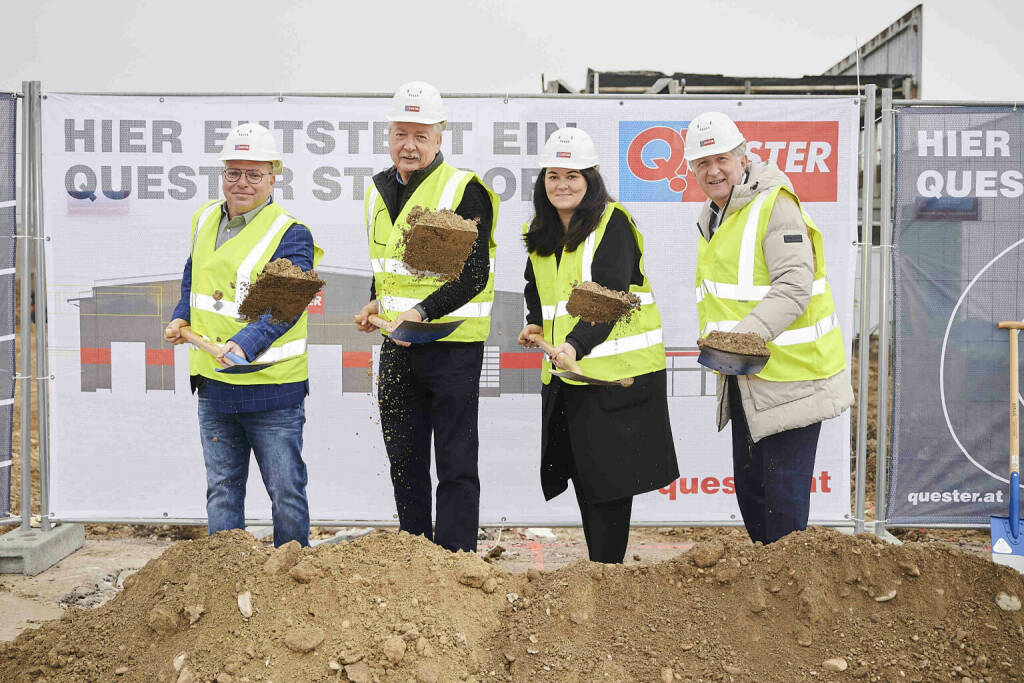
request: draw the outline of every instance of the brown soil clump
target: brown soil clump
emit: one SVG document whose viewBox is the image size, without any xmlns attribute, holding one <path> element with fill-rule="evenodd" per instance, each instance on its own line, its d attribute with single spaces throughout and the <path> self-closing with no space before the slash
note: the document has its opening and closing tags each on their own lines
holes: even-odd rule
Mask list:
<svg viewBox="0 0 1024 683">
<path fill-rule="evenodd" d="M 848 536 L 816 527 L 766 547 L 752 545 L 737 534 L 708 531 L 691 552 L 658 564 L 601 565 L 580 560 L 555 571 L 511 574 L 470 554 L 448 552 L 419 537 L 380 531 L 347 544 L 274 551 L 240 530 L 176 544 L 127 581 L 124 590 L 109 603 L 91 610 L 73 610 L 0 648 L 0 681 L 260 681 L 686 681 L 841 681 L 1015 680 L 1024 654 L 1022 611 L 1012 609 L 1024 594 L 1024 577 L 1010 569 L 935 543 L 890 546 L 870 535 Z M 293 560 L 309 570 L 300 580 L 279 569 Z M 247 593 L 251 616 L 242 615 L 239 596 Z"/>
<path fill-rule="evenodd" d="M 583 321 L 593 324 L 598 323 L 613 323 L 629 316 L 640 307 L 640 299 L 636 294 L 608 289 L 594 282 L 588 281 L 574 285 L 567 303 L 567 311 L 570 315 L 578 317 Z"/>
<path fill-rule="evenodd" d="M 239 308 L 240 316 L 251 321 L 257 320 L 268 311 L 275 321 L 290 322 L 296 319 L 307 307 L 315 294 L 323 288 L 325 283 L 317 274 L 315 270 L 303 271 L 286 259 L 277 259 L 267 264 L 255 282 L 239 290 L 238 295 L 244 298 Z"/>
<path fill-rule="evenodd" d="M 698 346 L 702 348 L 706 346 L 714 349 L 743 355 L 756 356 L 769 356 L 770 354 L 763 339 L 755 333 L 735 333 L 714 331 L 698 341 Z"/>
<path fill-rule="evenodd" d="M 410 210 L 407 221 L 409 226 L 403 236 L 404 250 L 403 260 L 410 270 L 422 276 L 435 276 L 446 281 L 456 279 L 460 274 L 478 235 L 478 226 L 474 221 L 468 220 L 447 209 L 436 212 L 417 206 Z"/>
</svg>

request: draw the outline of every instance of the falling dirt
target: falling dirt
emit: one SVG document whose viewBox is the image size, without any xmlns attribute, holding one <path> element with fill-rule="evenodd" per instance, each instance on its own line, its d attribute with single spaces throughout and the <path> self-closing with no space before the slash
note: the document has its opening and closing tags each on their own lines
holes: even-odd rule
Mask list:
<svg viewBox="0 0 1024 683">
<path fill-rule="evenodd" d="M 258 279 L 247 287 L 243 284 L 237 295 L 244 298 L 238 309 L 240 316 L 250 321 L 257 320 L 268 311 L 275 321 L 290 322 L 295 320 L 306 308 L 314 296 L 324 287 L 325 283 L 317 274 L 315 270 L 303 271 L 286 259 L 277 259 L 266 264 Z"/>
<path fill-rule="evenodd" d="M 468 220 L 446 209 L 435 212 L 416 206 L 410 210 L 407 220 L 409 227 L 403 235 L 404 252 L 403 261 L 410 270 L 422 276 L 436 276 L 443 280 L 455 280 L 460 274 L 478 235 L 478 226 L 474 221 Z"/>
<path fill-rule="evenodd" d="M 636 294 L 608 289 L 594 282 L 588 281 L 574 285 L 567 303 L 567 311 L 570 315 L 578 317 L 585 322 L 592 323 L 611 323 L 627 317 L 640 308 L 640 299 Z"/>
<path fill-rule="evenodd" d="M 221 681 L 560 681 L 1017 681 L 1024 651 L 1020 597 L 1024 595 L 1024 578 L 1012 570 L 944 546 L 910 543 L 897 548 L 870 536 L 851 537 L 816 527 L 763 548 L 715 531 L 706 532 L 690 552 L 661 563 L 611 566 L 579 561 L 554 571 L 512 574 L 471 554 L 448 552 L 419 537 L 381 531 L 345 544 L 271 549 L 240 530 L 176 544 L 125 581 L 124 590 L 110 602 L 91 610 L 73 610 L 0 648 L 0 681 Z"/>
<path fill-rule="evenodd" d="M 764 341 L 759 335 L 752 333 L 736 333 L 713 331 L 697 342 L 699 347 L 707 347 L 736 354 L 758 356 L 770 356 Z"/>
</svg>

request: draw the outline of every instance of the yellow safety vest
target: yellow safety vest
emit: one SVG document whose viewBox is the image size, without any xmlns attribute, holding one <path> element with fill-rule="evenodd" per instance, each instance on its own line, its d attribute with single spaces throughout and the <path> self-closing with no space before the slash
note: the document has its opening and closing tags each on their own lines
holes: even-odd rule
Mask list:
<svg viewBox="0 0 1024 683">
<path fill-rule="evenodd" d="M 617 208 L 626 215 L 640 250 L 640 269 L 645 279 L 641 285 L 631 284 L 629 290 L 640 298 L 641 308 L 628 319 L 621 320 L 615 324 L 606 340 L 594 347 L 578 364 L 586 376 L 609 381 L 638 376 L 665 369 L 666 365 L 661 320 L 650 282 L 644 270 L 643 238 L 623 205 L 613 202 L 607 205 L 599 223 L 582 244 L 572 251 L 563 250 L 559 261 L 554 255 L 542 256 L 534 252 L 529 254 L 542 306 L 544 338 L 555 347 L 562 344 L 580 319 L 568 314 L 566 307 L 574 283 L 592 281 L 591 271 L 594 255 L 604 235 L 608 223 Z M 541 371 L 543 384 L 550 383 L 552 363 L 545 355 Z M 522 229 L 524 236 L 530 227 L 527 222 Z M 571 384 L 581 383 L 562 379 Z"/>
<path fill-rule="evenodd" d="M 446 282 L 438 278 L 417 276 L 410 272 L 402 261 L 404 249 L 401 245 L 401 238 L 408 227 L 407 218 L 409 211 L 416 206 L 435 211 L 443 209 L 454 210 L 461 202 L 466 188 L 473 180 L 481 183 L 491 200 L 492 212 L 489 241 L 490 268 L 486 286 L 466 304 L 433 322 L 444 322 L 462 319 L 463 323 L 441 341 L 464 342 L 485 341 L 489 335 L 494 292 L 496 245 L 494 234 L 499 204 L 498 196 L 484 185 L 474 173 L 460 170 L 446 163 L 442 163 L 416 187 L 393 224 L 388 210 L 375 185 L 371 182 L 364 199 L 364 212 L 380 318 L 393 320 L 401 313 L 414 307 Z"/>
<path fill-rule="evenodd" d="M 715 232 L 710 242 L 701 236 L 698 248 L 696 276 L 696 294 L 701 337 L 713 331 L 731 331 L 768 293 L 771 283 L 762 248 L 763 241 L 777 197 L 783 191 L 799 204 L 799 200 L 791 190 L 781 186 L 759 194 L 743 208 L 726 219 Z M 767 343 L 772 357 L 757 377 L 771 381 L 795 381 L 827 378 L 842 370 L 846 363 L 845 350 L 832 295 L 826 276 L 822 237 L 811 218 L 801 209 L 814 252 L 815 270 L 811 298 L 805 311 L 773 340 Z"/>
<path fill-rule="evenodd" d="M 223 344 L 248 324 L 238 318 L 239 300 L 236 293 L 245 290 L 247 284 L 255 281 L 276 250 L 284 234 L 296 221 L 273 201 L 262 209 L 238 235 L 216 248 L 216 239 L 222 212 L 222 200 L 205 204 L 194 215 L 192 221 L 190 324 L 194 331 L 217 344 Z M 296 323 L 253 362 L 275 362 L 268 367 L 256 372 L 240 374 L 216 373 L 218 365 L 213 355 L 191 347 L 189 356 L 190 373 L 237 385 L 276 384 L 302 381 L 308 378 L 307 345 L 307 313 L 303 312 Z M 314 243 L 314 266 L 318 265 L 324 251 Z"/>
</svg>

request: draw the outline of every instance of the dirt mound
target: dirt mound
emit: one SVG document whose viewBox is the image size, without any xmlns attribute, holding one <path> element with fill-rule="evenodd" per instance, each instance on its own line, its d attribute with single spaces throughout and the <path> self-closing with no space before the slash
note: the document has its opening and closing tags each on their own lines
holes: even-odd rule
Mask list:
<svg viewBox="0 0 1024 683">
<path fill-rule="evenodd" d="M 257 320 L 268 310 L 275 321 L 292 322 L 306 309 L 314 295 L 324 287 L 325 283 L 317 274 L 315 270 L 303 271 L 288 259 L 275 259 L 266 265 L 255 282 L 239 288 L 239 296 L 244 297 L 238 309 L 240 316 L 251 321 Z"/>
<path fill-rule="evenodd" d="M 416 536 L 379 532 L 344 545 L 268 549 L 240 530 L 177 544 L 125 582 L 125 590 L 109 603 L 92 610 L 74 610 L 0 649 L 0 681 L 277 681 L 640 681 L 1017 680 L 1024 651 L 1020 597 L 1024 595 L 1024 578 L 1005 567 L 938 545 L 889 546 L 869 536 L 851 537 L 815 528 L 765 548 L 736 540 L 734 536 L 711 531 L 688 553 L 655 565 L 607 566 L 580 561 L 553 572 L 512 575 L 467 553 L 452 554 Z"/>
<path fill-rule="evenodd" d="M 595 282 L 588 281 L 574 285 L 567 303 L 567 310 L 570 315 L 579 317 L 582 321 L 590 323 L 608 323 L 615 322 L 631 314 L 640 307 L 640 299 L 636 294 L 608 289 Z"/>
<path fill-rule="evenodd" d="M 410 210 L 407 219 L 409 227 L 403 236 L 404 247 L 403 262 L 414 272 L 423 276 L 437 276 L 444 280 L 455 280 L 461 272 L 479 233 L 477 224 L 445 209 L 435 212 L 416 206 Z"/>
</svg>

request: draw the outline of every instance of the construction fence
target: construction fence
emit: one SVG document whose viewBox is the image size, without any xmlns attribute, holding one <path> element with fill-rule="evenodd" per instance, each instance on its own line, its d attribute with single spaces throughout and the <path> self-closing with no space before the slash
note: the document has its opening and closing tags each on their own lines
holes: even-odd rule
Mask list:
<svg viewBox="0 0 1024 683">
<path fill-rule="evenodd" d="M 710 99 L 688 96 L 455 96 L 446 99 L 452 119 L 441 149 L 450 163 L 477 171 L 503 198 L 498 218 L 495 307 L 481 386 L 482 522 L 490 524 L 566 524 L 576 522 L 575 502 L 568 495 L 544 504 L 538 485 L 539 356 L 514 344 L 523 321 L 521 224 L 531 216 L 531 191 L 543 142 L 554 128 L 575 124 L 593 134 L 608 188 L 631 211 L 645 237 L 646 266 L 662 313 L 669 368 L 669 400 L 682 478 L 636 500 L 634 522 L 642 524 L 731 524 L 740 520 L 732 492 L 729 434 L 714 431 L 714 377 L 695 363 L 695 222 L 702 198 L 681 157 L 687 121 L 704 110 L 727 111 L 751 142 L 750 156 L 772 161 L 787 173 L 825 238 L 827 268 L 844 332 L 853 330 L 854 300 L 860 298 L 860 329 L 869 329 L 869 284 L 879 287 L 880 376 L 887 385 L 892 338 L 894 393 L 890 439 L 888 392 L 880 392 L 878 508 L 884 525 L 982 525 L 990 514 L 1005 514 L 1006 338 L 994 326 L 1000 319 L 1019 319 L 1023 121 L 1014 107 L 940 106 L 883 99 L 881 145 L 875 145 L 874 126 L 859 132 L 862 111 L 875 112 L 873 88 L 867 97 Z M 275 131 L 286 158 L 274 197 L 310 227 L 327 253 L 320 270 L 328 286 L 310 306 L 311 395 L 307 402 L 306 451 L 312 517 L 321 523 L 392 523 L 393 503 L 373 393 L 379 338 L 355 333 L 350 316 L 367 300 L 370 278 L 361 198 L 372 174 L 388 166 L 384 98 L 373 96 L 89 95 L 50 93 L 41 99 L 42 169 L 47 320 L 47 514 L 56 520 L 189 521 L 204 519 L 203 467 L 185 351 L 162 343 L 162 331 L 178 298 L 190 216 L 202 202 L 218 197 L 218 147 L 233 124 L 255 119 Z M 866 412 L 858 417 L 858 491 L 850 511 L 850 419 L 847 415 L 824 424 L 814 476 L 811 522 L 863 527 Z M 882 257 L 873 271 L 858 229 L 859 150 L 880 150 L 882 163 Z M 254 473 L 246 515 L 255 521 L 269 518 L 269 503 Z M 864 275 L 858 298 L 853 278 L 858 259 Z M 875 163 L 869 163 L 862 187 L 873 188 Z M 871 214 L 869 189 L 860 203 Z"/>
<path fill-rule="evenodd" d="M 13 399 L 15 386 L 15 301 L 14 296 L 16 241 L 16 148 L 17 95 L 12 93 L 0 93 L 0 519 L 10 513 L 11 488 Z"/>
</svg>

